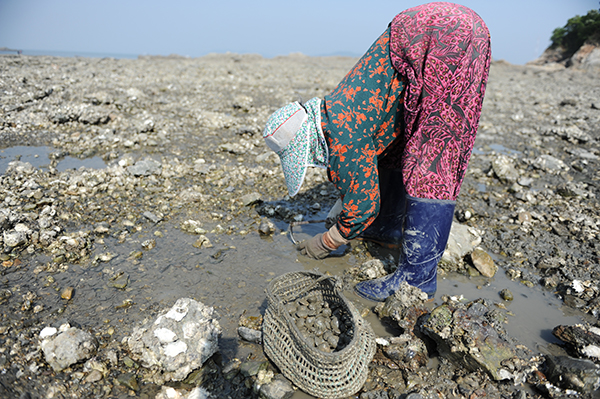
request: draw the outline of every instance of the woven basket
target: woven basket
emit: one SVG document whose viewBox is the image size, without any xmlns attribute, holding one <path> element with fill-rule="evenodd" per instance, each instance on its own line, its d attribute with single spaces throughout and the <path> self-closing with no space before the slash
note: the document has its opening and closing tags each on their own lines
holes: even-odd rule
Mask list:
<svg viewBox="0 0 600 399">
<path fill-rule="evenodd" d="M 375 337 L 370 325 L 364 321 L 356 309 L 340 292 L 339 279 L 313 272 L 298 271 L 285 274 L 273 280 L 267 288 L 268 305 L 263 322 L 263 344 L 266 355 L 274 362 L 284 375 L 298 387 L 307 393 L 323 399 L 347 397 L 357 392 L 365 383 L 368 373 L 368 366 L 375 353 Z M 352 323 L 354 333 L 350 342 L 340 350 L 327 353 L 309 345 L 285 307 L 284 305 L 308 294 L 317 295 L 330 304 L 339 304 Z"/>
</svg>

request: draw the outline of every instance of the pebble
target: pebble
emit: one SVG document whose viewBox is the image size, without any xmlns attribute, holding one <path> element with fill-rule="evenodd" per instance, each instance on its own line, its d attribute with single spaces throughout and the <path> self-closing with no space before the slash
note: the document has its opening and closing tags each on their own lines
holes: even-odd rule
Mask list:
<svg viewBox="0 0 600 399">
<path fill-rule="evenodd" d="M 503 300 L 508 301 L 512 301 L 514 298 L 512 292 L 508 289 L 504 288 L 506 289 L 501 290 L 500 295 Z"/>
<path fill-rule="evenodd" d="M 102 373 L 98 370 L 92 370 L 85 379 L 85 382 L 88 383 L 92 383 L 100 381 L 103 377 Z"/>
<path fill-rule="evenodd" d="M 204 235 L 200 235 L 196 241 L 194 242 L 193 247 L 198 248 L 209 248 L 213 247 L 213 246 L 210 240 Z"/>
<path fill-rule="evenodd" d="M 241 197 L 241 201 L 243 206 L 248 206 L 260 201 L 261 196 L 260 194 L 256 192 L 252 192 Z"/>
<path fill-rule="evenodd" d="M 498 268 L 495 264 L 491 256 L 487 252 L 480 248 L 476 248 L 471 254 L 471 259 L 476 269 L 485 277 L 492 278 L 495 274 Z"/>
<path fill-rule="evenodd" d="M 112 287 L 119 289 L 125 289 L 129 283 L 129 276 L 128 274 L 123 272 L 118 274 L 110 279 L 108 283 L 109 286 Z"/>
<path fill-rule="evenodd" d="M 117 381 L 119 384 L 124 386 L 134 391 L 138 391 L 140 387 L 136 376 L 134 373 L 122 373 L 124 374 L 120 374 L 117 378 Z"/>
<path fill-rule="evenodd" d="M 532 221 L 532 217 L 530 212 L 524 211 L 522 211 L 518 213 L 518 219 L 519 223 L 524 224 L 522 223 L 530 222 Z"/>
<path fill-rule="evenodd" d="M 258 228 L 260 235 L 266 236 L 270 236 L 274 234 L 275 230 L 275 226 L 271 221 L 267 220 L 262 220 Z"/>
<path fill-rule="evenodd" d="M 159 223 L 162 219 L 162 218 L 149 211 L 145 211 L 143 214 L 143 216 L 155 224 Z"/>
<path fill-rule="evenodd" d="M 156 247 L 156 240 L 152 239 L 150 239 L 142 242 L 142 248 L 146 250 L 150 250 Z"/>
<path fill-rule="evenodd" d="M 238 333 L 241 338 L 246 341 L 261 345 L 262 343 L 262 331 L 257 330 L 242 326 L 238 327 Z"/>
<path fill-rule="evenodd" d="M 127 167 L 127 169 L 132 175 L 137 176 L 148 176 L 159 172 L 162 165 L 158 162 L 151 159 L 145 159 L 137 162 L 132 166 Z"/>
<path fill-rule="evenodd" d="M 61 293 L 61 298 L 66 300 L 70 300 L 73 296 L 74 291 L 74 287 L 66 287 Z"/>
</svg>

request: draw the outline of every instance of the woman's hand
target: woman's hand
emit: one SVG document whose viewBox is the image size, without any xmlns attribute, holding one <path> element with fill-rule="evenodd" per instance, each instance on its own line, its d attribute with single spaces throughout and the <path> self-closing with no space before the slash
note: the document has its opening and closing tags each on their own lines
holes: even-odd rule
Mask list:
<svg viewBox="0 0 600 399">
<path fill-rule="evenodd" d="M 301 254 L 313 259 L 322 259 L 328 256 L 333 251 L 342 245 L 347 244 L 348 241 L 341 237 L 336 225 L 333 225 L 328 231 L 319 234 L 307 240 L 305 240 L 297 244 L 296 248 Z"/>
<path fill-rule="evenodd" d="M 328 256 L 335 248 L 331 248 L 326 245 L 323 237 L 329 232 L 324 232 L 326 233 L 321 233 L 307 240 L 305 240 L 297 244 L 296 249 L 303 255 L 313 259 L 322 259 Z"/>
</svg>

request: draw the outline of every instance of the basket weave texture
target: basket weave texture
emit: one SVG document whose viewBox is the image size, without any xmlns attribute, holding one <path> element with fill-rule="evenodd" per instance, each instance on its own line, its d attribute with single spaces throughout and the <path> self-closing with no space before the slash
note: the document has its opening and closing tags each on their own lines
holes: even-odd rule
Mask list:
<svg viewBox="0 0 600 399">
<path fill-rule="evenodd" d="M 287 273 L 274 279 L 267 288 L 268 305 L 263 322 L 263 344 L 266 355 L 274 362 L 284 375 L 298 387 L 307 393 L 323 399 L 348 397 L 359 391 L 364 384 L 368 374 L 368 366 L 375 353 L 375 337 L 371 327 L 360 315 L 356 309 L 341 293 L 339 280 L 335 277 L 327 276 L 314 272 L 299 271 Z M 329 353 L 324 352 L 308 344 L 296 324 L 284 305 L 308 294 L 317 295 L 330 304 L 338 304 L 352 322 L 353 337 L 347 345 L 340 350 Z"/>
</svg>

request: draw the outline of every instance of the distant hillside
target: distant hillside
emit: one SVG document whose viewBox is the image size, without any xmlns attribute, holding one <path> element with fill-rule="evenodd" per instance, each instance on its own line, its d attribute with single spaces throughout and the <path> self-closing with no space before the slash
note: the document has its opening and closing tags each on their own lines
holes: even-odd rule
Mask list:
<svg viewBox="0 0 600 399">
<path fill-rule="evenodd" d="M 561 64 L 567 67 L 576 66 L 574 67 L 593 68 L 600 67 L 600 12 L 597 10 L 590 10 L 586 15 L 570 18 L 565 26 L 554 30 L 551 39 L 552 43 L 545 51 L 540 58 L 530 63 L 536 65 L 553 64 Z"/>
</svg>

